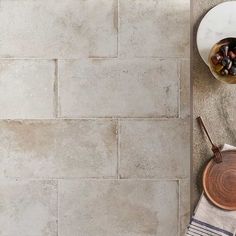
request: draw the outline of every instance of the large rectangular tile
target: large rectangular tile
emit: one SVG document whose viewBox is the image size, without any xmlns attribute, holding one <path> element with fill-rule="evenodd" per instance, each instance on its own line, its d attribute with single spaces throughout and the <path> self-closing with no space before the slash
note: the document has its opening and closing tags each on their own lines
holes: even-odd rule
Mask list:
<svg viewBox="0 0 236 236">
<path fill-rule="evenodd" d="M 177 182 L 173 181 L 160 182 L 156 181 L 141 181 L 123 180 L 119 181 L 103 180 L 98 181 L 94 180 L 87 181 L 83 180 L 76 181 L 62 180 L 59 185 L 59 232 L 60 236 L 95 236 L 149 236 L 162 236 L 177 235 L 178 227 L 178 187 Z"/>
<path fill-rule="evenodd" d="M 120 17 L 119 42 L 119 55 L 123 57 L 132 57 L 130 56 L 141 57 L 189 57 L 190 47 L 190 0 L 120 0 L 120 5 L 119 9 Z"/>
<path fill-rule="evenodd" d="M 179 81 L 178 64 L 176 60 L 144 59 L 121 60 L 117 59 L 92 59 L 88 60 L 59 60 L 59 89 L 60 115 L 63 117 L 151 117 L 175 117 L 178 115 Z"/>
<path fill-rule="evenodd" d="M 0 31 L 5 33 L 0 34 L 0 57 L 26 57 L 61 58 L 77 58 L 82 56 L 113 57 L 117 56 L 117 0 L 65 0 L 45 0 L 47 1 L 35 0 L 31 1 L 27 0 L 16 1 L 2 0 L 0 7 Z"/>
<path fill-rule="evenodd" d="M 4 172 L 5 176 L 10 177 L 58 178 L 75 177 L 109 177 L 116 176 L 117 158 L 116 122 L 108 120 L 103 121 L 87 120 L 46 120 L 42 121 L 0 121 L 0 157 L 1 155 L 0 165 Z"/>
<path fill-rule="evenodd" d="M 188 120 L 172 119 L 168 119 L 166 120 L 151 120 L 147 121 L 133 120 L 125 120 L 121 121 L 120 136 L 120 171 L 121 178 L 181 178 L 190 175 L 190 143 L 189 124 Z"/>
<path fill-rule="evenodd" d="M 1 225 L 0 234 L 2 236 L 57 236 L 57 182 L 51 181 L 33 181 L 11 180 L 0 180 L 0 224 Z"/>
<path fill-rule="evenodd" d="M 54 93 L 55 71 L 55 62 L 51 60 L 0 60 L 0 108 L 1 106 L 0 115 L 0 119 L 31 118 L 52 118 L 54 114 Z"/>
</svg>

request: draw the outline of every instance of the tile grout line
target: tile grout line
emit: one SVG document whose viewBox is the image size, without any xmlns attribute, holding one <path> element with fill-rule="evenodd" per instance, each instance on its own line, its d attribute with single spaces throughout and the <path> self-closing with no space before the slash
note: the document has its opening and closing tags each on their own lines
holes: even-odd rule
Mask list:
<svg viewBox="0 0 236 236">
<path fill-rule="evenodd" d="M 117 119 L 121 120 L 125 120 L 132 121 L 132 120 L 137 121 L 166 121 L 171 120 L 169 121 L 179 120 L 180 118 L 178 117 L 155 117 L 157 118 L 153 117 L 118 117 L 120 118 L 112 117 L 80 117 L 82 118 L 76 117 L 58 117 L 54 118 L 50 117 L 46 118 L 42 117 L 43 118 L 4 118 L 0 118 L 0 121 L 10 121 L 8 122 L 17 121 L 23 121 L 21 122 L 28 121 L 48 121 L 71 120 L 111 120 L 117 120 Z M 182 119 L 180 120 L 185 120 L 187 118 L 181 118 Z"/>
<path fill-rule="evenodd" d="M 120 179 L 120 121 L 118 117 L 117 122 L 117 179 Z"/>
<path fill-rule="evenodd" d="M 180 187 L 181 183 L 179 178 L 178 180 L 178 235 L 181 236 L 180 234 L 181 232 L 181 215 L 180 213 L 181 209 L 180 211 L 181 207 L 181 185 Z"/>
<path fill-rule="evenodd" d="M 62 119 L 122 119 L 133 120 L 131 119 L 135 120 L 138 119 L 155 120 L 164 120 L 175 119 L 179 119 L 178 113 L 176 116 L 172 116 L 168 117 L 164 116 L 156 117 L 144 117 L 140 116 L 139 118 L 139 116 L 133 117 L 128 117 L 124 116 L 118 117 L 109 116 L 105 117 L 75 117 L 71 116 L 73 117 L 61 116 L 57 118 Z"/>
<path fill-rule="evenodd" d="M 57 59 L 57 119 L 59 119 L 61 115 L 61 111 L 60 96 L 60 76 L 59 69 L 60 65 L 59 67 L 59 61 L 61 60 Z M 63 120 L 66 118 L 62 118 Z"/>
<path fill-rule="evenodd" d="M 178 75 L 178 118 L 181 118 L 182 115 L 181 112 L 182 114 L 181 109 L 181 71 L 182 61 L 180 58 L 177 63 L 178 67 L 177 69 L 178 73 L 177 71 Z"/>
<path fill-rule="evenodd" d="M 54 94 L 53 102 L 54 106 L 54 117 L 57 118 L 59 114 L 58 113 L 58 59 L 54 59 L 55 64 L 55 68 L 54 77 L 55 75 L 54 82 L 54 88 L 53 86 Z"/>
<path fill-rule="evenodd" d="M 59 179 L 57 179 L 57 236 L 59 236 Z"/>
<path fill-rule="evenodd" d="M 173 178 L 121 178 L 117 179 L 117 176 L 111 177 L 88 177 L 49 177 L 49 176 L 44 178 L 42 177 L 34 177 L 36 178 L 30 177 L 12 177 L 6 176 L 0 178 L 0 181 L 7 180 L 12 180 L 27 181 L 25 180 L 34 181 L 48 181 L 46 180 L 55 181 L 67 181 L 65 180 L 72 181 L 81 181 L 85 180 L 96 181 L 136 181 L 155 181 L 159 182 L 172 181 L 180 181 L 188 178 L 183 177 L 183 179 Z"/>
<path fill-rule="evenodd" d="M 120 22 L 120 4 L 119 0 L 117 0 L 117 58 L 119 58 L 119 47 L 120 49 L 119 44 L 120 41 L 119 36 Z"/>
<path fill-rule="evenodd" d="M 122 60 L 127 60 L 144 59 L 150 59 L 167 60 L 176 60 L 189 59 L 189 57 L 178 57 L 180 56 L 172 57 L 155 57 L 151 56 L 135 57 L 101 57 L 95 56 L 97 57 L 86 57 L 68 58 L 58 58 L 55 60 L 66 60 L 64 61 L 77 60 L 88 60 L 93 59 L 110 60 L 108 59 L 115 60 L 119 59 Z M 39 57 L 1 57 L 0 55 L 0 60 L 54 60 L 56 59 L 55 58 Z"/>
</svg>

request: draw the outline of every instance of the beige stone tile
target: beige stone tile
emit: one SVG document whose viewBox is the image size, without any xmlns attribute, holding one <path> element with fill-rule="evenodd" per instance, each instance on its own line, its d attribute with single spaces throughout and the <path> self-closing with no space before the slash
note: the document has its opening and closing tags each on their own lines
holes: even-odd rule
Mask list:
<svg viewBox="0 0 236 236">
<path fill-rule="evenodd" d="M 118 0 L 87 0 L 87 4 L 88 10 L 87 18 L 88 24 L 87 29 L 88 27 L 88 35 L 85 37 L 88 42 L 88 53 L 89 57 L 117 57 L 118 55 L 117 47 L 118 42 L 117 41 L 118 35 L 117 37 L 118 31 Z"/>
<path fill-rule="evenodd" d="M 166 120 L 155 120 L 143 121 L 125 120 L 121 121 L 120 142 L 120 174 L 122 178 L 181 178 L 190 175 L 190 143 L 189 124 L 188 120 L 172 119 L 168 119 Z"/>
<path fill-rule="evenodd" d="M 101 121 L 89 120 L 46 120 L 42 121 L 0 121 L 0 154 L 1 158 L 0 165 L 4 172 L 5 176 L 12 177 L 55 178 L 86 177 L 109 177 L 116 176 L 117 156 L 116 123 L 109 120 Z"/>
<path fill-rule="evenodd" d="M 32 57 L 55 58 L 77 58 L 82 56 L 113 57 L 117 56 L 117 0 L 86 0 L 49 0 L 45 1 L 37 0 L 31 1 L 27 0 L 17 1 L 2 0 L 1 3 L 0 26 L 0 31 L 5 33 L 0 35 L 0 57 Z"/>
<path fill-rule="evenodd" d="M 190 97 L 190 89 L 191 91 L 190 84 L 190 60 L 188 59 L 183 59 L 181 60 L 180 61 L 180 117 L 182 118 L 189 117 L 190 115 L 191 104 Z"/>
<path fill-rule="evenodd" d="M 139 0 L 120 0 L 119 12 L 120 17 L 119 40 L 119 54 L 123 57 L 129 57 L 133 56 L 138 57 L 150 57 L 148 56 L 157 57 L 189 57 L 190 45 L 190 0 L 145 0 L 147 1 Z"/>
<path fill-rule="evenodd" d="M 179 78 L 177 61 L 172 59 L 161 60 L 159 59 L 134 59 L 130 60 L 110 59 L 92 59 L 88 60 L 59 60 L 59 90 L 60 106 L 61 110 L 60 115 L 63 117 L 151 117 L 174 117 L 178 116 L 179 82 Z"/>
<path fill-rule="evenodd" d="M 30 118 L 52 118 L 54 113 L 54 92 L 53 90 L 55 78 L 55 62 L 47 60 L 0 60 L 0 108 L 1 106 L 0 117 L 1 119 Z"/>
<path fill-rule="evenodd" d="M 0 224 L 1 225 L 0 234 L 2 236 L 57 236 L 57 182 L 53 181 L 33 181 L 11 180 L 0 180 Z"/>
<path fill-rule="evenodd" d="M 190 221 L 190 184 L 190 180 L 188 179 L 181 179 L 180 181 L 179 179 L 180 189 L 180 211 L 179 209 L 180 216 L 179 221 L 180 219 L 180 236 L 186 235 L 185 234 L 185 232 Z"/>
<path fill-rule="evenodd" d="M 88 181 L 84 180 L 75 181 L 65 180 L 61 180 L 59 186 L 59 232 L 61 236 L 95 236 L 149 236 L 162 236 L 177 235 L 178 222 L 178 191 L 177 182 L 173 181 L 166 181 L 162 182 L 154 181 L 143 181 L 123 180 L 119 181 L 103 180 L 92 180 Z"/>
</svg>

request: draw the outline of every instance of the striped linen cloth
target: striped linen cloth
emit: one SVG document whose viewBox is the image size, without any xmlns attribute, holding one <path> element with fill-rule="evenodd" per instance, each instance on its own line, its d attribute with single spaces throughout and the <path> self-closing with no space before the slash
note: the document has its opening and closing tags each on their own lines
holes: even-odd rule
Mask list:
<svg viewBox="0 0 236 236">
<path fill-rule="evenodd" d="M 236 236 L 236 211 L 227 211 L 219 208 L 213 205 L 206 197 L 203 193 L 196 208 L 186 232 L 185 236 Z M 236 150 L 236 147 L 225 144 L 221 150 Z"/>
</svg>

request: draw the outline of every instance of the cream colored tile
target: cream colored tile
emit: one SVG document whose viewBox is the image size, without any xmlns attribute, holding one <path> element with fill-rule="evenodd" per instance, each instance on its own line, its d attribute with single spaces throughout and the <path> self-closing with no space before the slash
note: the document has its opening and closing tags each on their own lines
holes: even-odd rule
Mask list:
<svg viewBox="0 0 236 236">
<path fill-rule="evenodd" d="M 102 57 L 113 57 L 117 56 L 117 0 L 65 0 L 50 0 L 44 1 L 38 0 L 28 1 L 30 0 L 13 1 L 3 0 L 1 2 L 0 25 L 0 31 L 5 33 L 0 34 L 0 57 L 32 57 L 55 58 L 73 58 L 93 56 Z"/>
<path fill-rule="evenodd" d="M 12 180 L 0 180 L 0 224 L 1 225 L 0 234 L 2 236 L 57 236 L 57 182 L 53 181 L 34 181 Z"/>
<path fill-rule="evenodd" d="M 178 226 L 178 186 L 176 181 L 143 181 L 123 180 L 119 181 L 103 180 L 100 181 L 96 180 L 78 180 L 80 181 L 61 180 L 59 187 L 59 231 L 61 236 L 95 236 L 149 236 L 158 236 L 177 235 Z"/>
<path fill-rule="evenodd" d="M 180 236 L 182 236 L 184 235 L 188 225 L 190 221 L 190 193 L 191 189 L 190 184 L 190 180 L 188 179 L 183 179 L 179 181 L 180 187 L 180 212 L 179 210 L 180 216 Z"/>
<path fill-rule="evenodd" d="M 125 120 L 121 121 L 120 142 L 120 174 L 122 178 L 182 178 L 190 175 L 189 171 L 190 163 L 190 125 L 187 119 L 186 120 L 174 119 L 169 119 L 165 120 L 160 120 L 138 121 L 130 120 L 132 121 Z"/>
<path fill-rule="evenodd" d="M 88 23 L 86 22 L 88 30 L 88 35 L 85 35 L 86 39 L 88 42 L 88 53 L 89 57 L 118 57 L 117 44 L 118 44 L 117 40 L 118 36 L 117 37 L 118 31 L 118 0 L 87 0 L 87 4 L 88 10 L 87 19 Z"/>
<path fill-rule="evenodd" d="M 178 115 L 179 83 L 177 60 L 143 59 L 122 60 L 116 59 L 92 59 L 90 60 L 66 60 L 59 61 L 59 94 L 61 113 L 59 114 L 63 117 L 154 117 L 175 117 Z"/>
<path fill-rule="evenodd" d="M 54 114 L 54 94 L 55 66 L 55 62 L 50 60 L 0 60 L 0 108 L 1 106 L 0 117 L 1 119 L 34 118 L 52 118 Z"/>
<path fill-rule="evenodd" d="M 46 120 L 42 121 L 0 121 L 0 155 L 1 157 L 0 164 L 6 176 L 11 177 L 57 178 L 84 177 L 112 177 L 116 176 L 117 151 L 116 134 L 116 123 L 109 120 L 102 121 L 88 120 Z"/>
<path fill-rule="evenodd" d="M 189 57 L 190 45 L 190 0 L 120 0 L 120 5 L 119 9 L 120 15 L 119 44 L 119 54 L 123 57 L 133 57 L 131 56 L 140 57 Z"/>
</svg>

